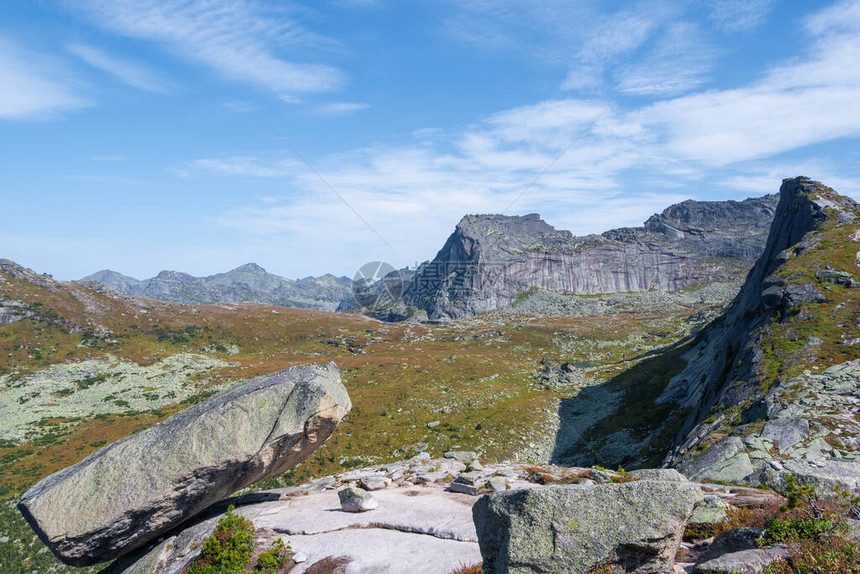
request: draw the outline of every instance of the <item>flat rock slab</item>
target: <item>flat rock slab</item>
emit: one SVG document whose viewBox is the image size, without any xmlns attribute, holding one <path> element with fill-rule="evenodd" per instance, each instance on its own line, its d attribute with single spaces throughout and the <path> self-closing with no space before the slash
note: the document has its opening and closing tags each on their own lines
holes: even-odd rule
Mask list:
<svg viewBox="0 0 860 574">
<path fill-rule="evenodd" d="M 293 499 L 256 505 L 254 511 L 244 512 L 258 527 L 271 529 L 286 535 L 312 535 L 344 529 L 379 528 L 424 534 L 439 538 L 476 543 L 477 539 L 471 511 L 474 498 L 444 493 L 442 485 L 391 488 L 373 492 L 379 504 L 377 509 L 361 513 L 342 512 L 337 492 L 316 493 L 306 496 L 298 496 Z"/>
<path fill-rule="evenodd" d="M 335 363 L 294 367 L 242 382 L 153 426 L 107 446 L 78 463 L 42 480 L 25 493 L 17 506 L 44 543 L 66 564 L 83 566 L 114 559 L 148 543 L 233 492 L 265 478 L 285 472 L 309 455 L 329 437 L 351 405 Z"/>
<path fill-rule="evenodd" d="M 396 486 L 374 493 L 379 502 L 378 509 L 358 514 L 341 511 L 338 494 L 333 491 L 307 491 L 288 500 L 263 502 L 236 507 L 236 512 L 252 521 L 259 532 L 267 532 L 271 541 L 279 537 L 296 552 L 304 554 L 307 560 L 294 566 L 290 574 L 301 574 L 322 559 L 344 557 L 349 561 L 343 566 L 346 574 L 386 572 L 396 573 L 449 574 L 459 565 L 480 563 L 481 557 L 472 517 L 472 505 L 477 498 L 446 492 L 442 483 L 418 486 Z M 107 571 L 111 574 L 178 574 L 198 555 L 202 540 L 213 530 L 218 516 L 171 536 L 134 560 L 124 559 L 116 563 Z"/>
<path fill-rule="evenodd" d="M 481 556 L 477 544 L 406 533 L 394 530 L 370 529 L 358 532 L 352 530 L 332 532 L 313 536 L 290 536 L 289 540 L 293 549 L 306 555 L 309 560 L 295 566 L 289 573 L 301 574 L 319 561 L 331 556 L 341 556 L 350 559 L 345 568 L 345 574 L 399 574 L 410 573 L 433 574 L 450 574 L 456 568 L 465 564 L 481 563 Z M 372 548 L 374 552 L 368 552 L 368 548 Z"/>
</svg>

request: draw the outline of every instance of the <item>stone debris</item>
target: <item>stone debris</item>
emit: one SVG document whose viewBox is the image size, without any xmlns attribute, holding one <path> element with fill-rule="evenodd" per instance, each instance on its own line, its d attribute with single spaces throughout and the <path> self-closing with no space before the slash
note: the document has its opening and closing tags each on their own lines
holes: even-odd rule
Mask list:
<svg viewBox="0 0 860 574">
<path fill-rule="evenodd" d="M 378 507 L 378 501 L 368 492 L 362 489 L 352 487 L 348 487 L 337 492 L 342 509 L 346 512 L 363 512 L 373 510 Z"/>
</svg>

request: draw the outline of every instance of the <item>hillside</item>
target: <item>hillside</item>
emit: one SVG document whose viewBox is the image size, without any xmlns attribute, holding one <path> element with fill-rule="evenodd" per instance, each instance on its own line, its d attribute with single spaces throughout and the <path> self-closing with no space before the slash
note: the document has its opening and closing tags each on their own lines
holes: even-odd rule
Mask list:
<svg viewBox="0 0 860 574">
<path fill-rule="evenodd" d="M 763 249 L 777 200 L 775 195 L 741 201 L 697 202 L 691 200 L 672 206 L 648 219 L 643 227 L 613 229 L 602 234 L 579 237 L 552 227 L 535 214 L 523 216 L 471 215 L 464 217 L 434 259 L 421 267 L 404 292 L 404 302 L 425 311 L 430 318 L 469 316 L 507 306 L 523 294 L 535 289 L 562 294 L 584 295 L 655 290 L 672 291 L 709 282 L 724 282 L 743 277 Z"/>
<path fill-rule="evenodd" d="M 644 353 L 656 351 L 700 329 L 723 308 L 723 298 L 710 296 L 707 290 L 688 292 L 674 299 L 668 296 L 588 302 L 574 314 L 539 316 L 512 313 L 492 314 L 445 324 L 384 323 L 359 315 L 250 304 L 183 304 L 127 296 L 83 283 L 58 281 L 6 260 L 0 266 L 0 368 L 0 530 L 10 541 L 0 544 L 0 561 L 14 572 L 68 571 L 47 554 L 14 508 L 15 498 L 38 479 L 80 460 L 104 445 L 150 425 L 239 380 L 299 364 L 336 361 L 354 406 L 330 441 L 309 460 L 285 475 L 262 486 L 283 486 L 361 466 L 399 460 L 425 450 L 437 457 L 454 448 L 479 451 L 485 460 L 549 461 L 559 425 L 559 403 L 582 388 L 597 385 L 636 363 Z"/>
<path fill-rule="evenodd" d="M 651 356 L 619 376 L 562 402 L 563 420 L 554 458 L 564 463 L 637 466 L 664 463 L 697 478 L 759 484 L 762 471 L 778 461 L 853 458 L 858 450 L 856 408 L 860 387 L 860 308 L 855 277 L 860 263 L 860 212 L 856 203 L 820 183 L 801 177 L 783 181 L 780 200 L 765 250 L 727 311 L 696 336 L 678 342 L 672 349 Z M 578 416 L 613 401 L 614 405 L 590 422 Z"/>
<path fill-rule="evenodd" d="M 100 271 L 81 279 L 80 282 L 93 282 L 123 294 L 183 303 L 209 304 L 246 302 L 333 311 L 345 300 L 351 297 L 351 280 L 346 277 L 336 277 L 330 274 L 293 280 L 270 273 L 260 266 L 253 263 L 248 263 L 230 271 L 205 277 L 196 277 L 178 271 L 162 271 L 153 278 L 140 280 L 109 270 Z"/>
</svg>

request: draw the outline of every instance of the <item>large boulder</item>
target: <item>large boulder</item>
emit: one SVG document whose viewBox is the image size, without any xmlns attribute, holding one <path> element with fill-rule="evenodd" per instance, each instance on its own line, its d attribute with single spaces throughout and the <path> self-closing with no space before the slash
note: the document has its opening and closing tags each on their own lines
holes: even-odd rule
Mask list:
<svg viewBox="0 0 860 574">
<path fill-rule="evenodd" d="M 761 482 L 775 491 L 786 494 L 786 475 L 793 474 L 798 485 L 810 485 L 814 487 L 816 496 L 828 500 L 844 501 L 839 491 L 845 491 L 852 496 L 860 496 L 860 461 L 852 460 L 829 459 L 820 461 L 795 460 L 783 461 L 780 465 L 783 470 L 777 470 L 769 467 L 762 472 Z"/>
<path fill-rule="evenodd" d="M 79 567 L 113 559 L 149 542 L 229 494 L 265 478 L 282 473 L 306 458 L 330 436 L 352 405 L 335 364 L 296 366 L 243 382 L 149 428 L 107 446 L 78 463 L 42 480 L 25 493 L 17 506 L 41 539 L 63 562 Z"/>
<path fill-rule="evenodd" d="M 642 480 L 635 482 L 587 487 L 563 486 L 530 490 L 515 490 L 483 496 L 472 509 L 482 555 L 484 574 L 507 573 L 516 574 L 562 572 L 574 574 L 589 572 L 596 564 L 612 564 L 638 574 L 671 572 L 686 522 L 703 496 L 698 486 L 690 483 Z"/>
</svg>

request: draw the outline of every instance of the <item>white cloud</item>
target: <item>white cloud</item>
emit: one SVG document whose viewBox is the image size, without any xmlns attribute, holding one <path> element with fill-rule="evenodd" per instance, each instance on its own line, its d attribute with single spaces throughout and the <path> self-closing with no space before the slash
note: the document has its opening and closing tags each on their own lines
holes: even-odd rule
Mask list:
<svg viewBox="0 0 860 574">
<path fill-rule="evenodd" d="M 616 75 L 619 90 L 624 93 L 637 95 L 664 96 L 687 92 L 697 87 L 705 81 L 710 70 L 714 52 L 702 39 L 702 33 L 695 25 L 684 23 L 675 23 L 660 33 L 652 50 L 644 60 L 621 66 Z"/>
<path fill-rule="evenodd" d="M 22 120 L 43 120 L 50 119 L 63 112 L 75 110 L 89 106 L 91 102 L 80 94 L 78 84 L 60 63 L 53 61 L 50 57 L 24 49 L 17 44 L 0 36 L 0 118 Z"/>
<path fill-rule="evenodd" d="M 246 205 L 218 218 L 218 223 L 245 236 L 298 242 L 336 251 L 331 261 L 385 259 L 399 265 L 432 256 L 465 213 L 496 213 L 505 209 L 552 161 L 558 160 L 513 206 L 509 213 L 540 212 L 554 226 L 584 234 L 622 225 L 637 225 L 669 204 L 688 198 L 713 199 L 716 194 L 734 198 L 777 191 L 782 178 L 803 174 L 820 179 L 851 195 L 859 186 L 833 168 L 836 164 L 800 153 L 808 146 L 860 135 L 860 76 L 851 54 L 860 53 L 860 9 L 855 24 L 848 24 L 854 17 L 838 18 L 825 11 L 811 18 L 799 45 L 807 46 L 792 60 L 763 72 L 757 81 L 731 89 L 707 91 L 630 108 L 606 98 L 572 98 L 551 100 L 498 112 L 456 131 L 419 130 L 413 145 L 372 147 L 313 160 L 314 167 L 396 250 L 393 255 L 305 166 L 251 158 L 197 160 L 191 164 L 198 170 L 286 178 L 294 193 L 275 204 Z M 842 6 L 850 17 L 860 3 Z M 582 133 L 598 115 L 600 121 Z"/>
<path fill-rule="evenodd" d="M 236 156 L 225 158 L 204 158 L 191 161 L 187 166 L 172 170 L 177 174 L 188 177 L 210 173 L 229 176 L 245 176 L 259 178 L 275 178 L 288 176 L 294 174 L 296 170 L 296 164 L 289 160 L 281 160 L 273 162 L 264 162 L 258 158 L 246 156 Z"/>
<path fill-rule="evenodd" d="M 763 21 L 769 13 L 773 4 L 773 0 L 706 0 L 706 4 L 710 17 L 719 28 L 728 31 L 739 31 L 753 28 Z"/>
<path fill-rule="evenodd" d="M 346 114 L 366 109 L 370 107 L 370 105 L 366 103 L 356 102 L 333 102 L 319 105 L 314 108 L 315 113 L 322 115 L 339 115 Z"/>
<path fill-rule="evenodd" d="M 343 74 L 335 68 L 321 64 L 293 62 L 277 54 L 285 47 L 296 49 L 325 44 L 325 40 L 305 30 L 282 13 L 263 12 L 258 5 L 247 1 L 212 0 L 194 3 L 178 0 L 88 0 L 80 6 L 96 23 L 105 29 L 124 36 L 158 42 L 179 57 L 207 65 L 227 79 L 248 83 L 280 93 L 304 93 L 331 90 L 343 83 Z"/>
<path fill-rule="evenodd" d="M 83 44 L 71 44 L 66 47 L 70 52 L 91 66 L 113 76 L 122 83 L 141 90 L 160 93 L 167 93 L 170 84 L 160 75 L 140 64 L 132 61 L 115 57 L 95 47 Z"/>
</svg>

